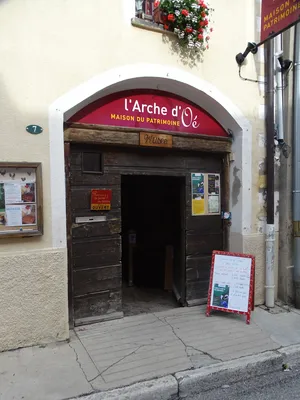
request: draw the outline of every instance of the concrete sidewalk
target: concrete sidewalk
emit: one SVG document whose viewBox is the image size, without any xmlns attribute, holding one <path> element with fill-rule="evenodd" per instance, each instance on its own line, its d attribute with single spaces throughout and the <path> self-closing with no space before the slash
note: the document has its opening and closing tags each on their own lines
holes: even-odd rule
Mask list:
<svg viewBox="0 0 300 400">
<path fill-rule="evenodd" d="M 205 315 L 205 306 L 204 307 L 178 308 L 162 312 L 128 317 L 121 320 L 110 321 L 79 328 L 72 332 L 70 342 L 23 349 L 0 354 L 0 399 L 11 400 L 62 400 L 99 391 L 104 391 L 185 371 L 192 371 L 201 367 L 218 368 L 230 360 L 240 360 L 244 357 L 267 352 L 300 343 L 300 313 L 296 310 L 277 307 L 270 313 L 258 307 L 254 312 L 250 326 L 245 324 L 244 317 L 222 313 L 213 314 L 208 319 Z M 164 379 L 156 382 L 164 384 Z"/>
</svg>

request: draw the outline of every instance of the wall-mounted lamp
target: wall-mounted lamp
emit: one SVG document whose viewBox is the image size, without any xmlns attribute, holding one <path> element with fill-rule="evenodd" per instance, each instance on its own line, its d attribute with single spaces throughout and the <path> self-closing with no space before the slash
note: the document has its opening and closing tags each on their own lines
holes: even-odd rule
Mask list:
<svg viewBox="0 0 300 400">
<path fill-rule="evenodd" d="M 251 51 L 252 54 L 256 54 L 258 50 L 257 44 L 253 42 L 248 42 L 248 44 L 244 52 L 245 53 L 240 53 L 236 55 L 236 61 L 239 66 L 241 66 L 245 60 L 247 56 Z"/>
</svg>

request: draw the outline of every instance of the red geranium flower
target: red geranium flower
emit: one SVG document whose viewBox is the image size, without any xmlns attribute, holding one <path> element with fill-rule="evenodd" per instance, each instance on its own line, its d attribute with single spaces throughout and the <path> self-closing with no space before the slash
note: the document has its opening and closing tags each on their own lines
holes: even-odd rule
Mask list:
<svg viewBox="0 0 300 400">
<path fill-rule="evenodd" d="M 204 17 L 206 17 L 206 12 L 202 11 L 204 12 L 201 12 L 201 16 Z"/>
<path fill-rule="evenodd" d="M 156 0 L 154 3 L 154 8 L 157 8 L 159 5 L 160 4 L 160 0 Z"/>
<path fill-rule="evenodd" d="M 167 19 L 172 22 L 175 21 L 175 17 L 174 14 L 169 14 Z"/>
<path fill-rule="evenodd" d="M 209 23 L 207 19 L 204 21 L 205 26 L 209 25 L 207 24 Z"/>
<path fill-rule="evenodd" d="M 201 34 L 199 34 L 198 37 L 199 40 L 203 40 L 203 35 Z"/>
<path fill-rule="evenodd" d="M 186 30 L 187 33 L 192 33 L 193 32 L 193 28 L 189 27 L 187 27 Z"/>
<path fill-rule="evenodd" d="M 187 16 L 188 16 L 189 12 L 185 9 L 184 8 L 181 12 L 182 15 Z"/>
<path fill-rule="evenodd" d="M 203 29 L 201 28 L 199 28 L 198 31 L 199 33 L 203 33 Z"/>
<path fill-rule="evenodd" d="M 203 27 L 205 26 L 205 22 L 204 21 L 200 21 L 200 26 Z"/>
<path fill-rule="evenodd" d="M 165 24 L 164 27 L 165 30 L 168 30 L 169 29 L 169 25 Z"/>
</svg>

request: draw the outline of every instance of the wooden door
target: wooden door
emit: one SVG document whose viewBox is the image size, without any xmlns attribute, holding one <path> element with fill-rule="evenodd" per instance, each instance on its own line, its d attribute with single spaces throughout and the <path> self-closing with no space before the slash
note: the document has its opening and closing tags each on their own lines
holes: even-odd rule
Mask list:
<svg viewBox="0 0 300 400">
<path fill-rule="evenodd" d="M 121 302 L 121 242 L 120 237 L 121 225 L 120 192 L 119 188 L 120 178 L 117 174 L 103 173 L 103 153 L 96 148 L 71 146 L 70 163 L 70 214 L 71 224 L 70 231 L 72 251 L 72 270 L 74 314 L 75 324 L 85 323 L 114 317 L 122 311 Z M 112 211 L 91 211 L 90 201 L 92 188 L 103 189 L 112 184 L 117 185 L 112 190 Z"/>
<path fill-rule="evenodd" d="M 224 250 L 224 240 L 223 223 L 220 215 L 213 215 L 193 216 L 192 211 L 191 178 L 191 174 L 189 173 L 186 180 L 186 240 L 186 300 L 188 305 L 206 303 L 207 299 L 211 265 L 212 250 Z M 199 156 L 198 159 L 192 158 L 188 159 L 187 162 L 191 172 L 214 173 L 219 173 L 221 176 L 221 182 L 224 182 L 223 175 L 223 158 L 219 156 Z M 224 196 L 224 191 L 221 185 L 221 197 Z"/>
<path fill-rule="evenodd" d="M 68 201 L 68 237 L 70 268 L 69 279 L 73 303 L 70 301 L 76 323 L 85 323 L 91 321 L 122 316 L 121 219 L 121 175 L 152 175 L 181 177 L 183 182 L 181 193 L 182 208 L 181 219 L 181 239 L 176 251 L 181 254 L 176 254 L 177 264 L 174 270 L 174 292 L 182 304 L 188 303 L 190 305 L 201 302 L 206 302 L 208 290 L 211 258 L 212 250 L 224 250 L 224 242 L 221 215 L 214 215 L 193 217 L 191 211 L 191 173 L 199 172 L 210 173 L 220 173 L 223 179 L 221 155 L 170 150 L 140 149 L 136 148 L 88 147 L 81 145 L 72 145 L 70 151 L 70 159 L 67 178 L 69 196 Z M 112 189 L 112 209 L 108 211 L 90 211 L 90 192 L 94 189 Z M 95 222 L 88 220 L 99 216 L 104 220 Z"/>
</svg>

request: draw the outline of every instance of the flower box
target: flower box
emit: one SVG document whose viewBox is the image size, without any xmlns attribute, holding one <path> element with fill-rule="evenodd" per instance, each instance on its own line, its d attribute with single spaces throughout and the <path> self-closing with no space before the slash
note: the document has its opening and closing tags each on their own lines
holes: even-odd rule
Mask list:
<svg viewBox="0 0 300 400">
<path fill-rule="evenodd" d="M 188 48 L 203 51 L 209 48 L 210 33 L 213 30 L 210 26 L 212 9 L 208 6 L 207 1 L 209 0 L 156 0 L 154 4 L 154 11 L 153 18 L 156 23 L 163 24 L 164 29 L 176 34 L 180 43 Z"/>
</svg>

